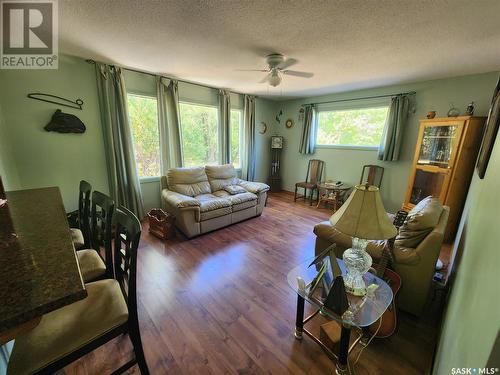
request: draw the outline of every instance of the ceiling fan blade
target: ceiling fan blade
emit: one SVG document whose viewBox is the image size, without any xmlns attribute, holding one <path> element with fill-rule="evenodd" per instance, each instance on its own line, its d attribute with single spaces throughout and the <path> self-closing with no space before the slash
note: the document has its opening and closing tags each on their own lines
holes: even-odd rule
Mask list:
<svg viewBox="0 0 500 375">
<path fill-rule="evenodd" d="M 314 74 L 309 72 L 296 71 L 292 70 L 285 70 L 281 72 L 284 73 L 282 74 L 293 76 L 305 78 L 310 78 L 314 76 Z"/>
<path fill-rule="evenodd" d="M 236 69 L 236 71 L 249 72 L 267 72 L 270 70 L 264 69 Z"/>
<path fill-rule="evenodd" d="M 277 66 L 278 69 L 283 70 L 297 63 L 299 61 L 293 58 L 289 58 L 287 59 Z"/>
<path fill-rule="evenodd" d="M 259 81 L 259 83 L 263 83 L 267 82 L 270 76 L 270 74 L 267 74 L 264 78 Z"/>
</svg>

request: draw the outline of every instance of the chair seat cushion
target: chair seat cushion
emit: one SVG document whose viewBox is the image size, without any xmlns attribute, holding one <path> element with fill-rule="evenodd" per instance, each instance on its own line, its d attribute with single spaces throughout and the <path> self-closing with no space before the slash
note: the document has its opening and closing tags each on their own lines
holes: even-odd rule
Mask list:
<svg viewBox="0 0 500 375">
<path fill-rule="evenodd" d="M 72 240 L 74 246 L 76 250 L 79 250 L 84 248 L 85 247 L 85 243 L 82 231 L 80 229 L 76 228 L 70 228 Z"/>
<path fill-rule="evenodd" d="M 106 270 L 106 266 L 102 259 L 99 255 L 96 250 L 92 249 L 83 249 L 77 252 L 77 256 L 83 280 L 86 283 L 92 281 L 105 274 Z"/>
<path fill-rule="evenodd" d="M 299 182 L 294 185 L 297 187 L 307 188 L 311 189 L 316 187 L 317 185 L 316 183 L 306 182 Z"/>
<path fill-rule="evenodd" d="M 126 303 L 118 282 L 113 279 L 95 281 L 86 285 L 88 296 L 84 299 L 44 315 L 38 326 L 26 334 L 17 337 L 8 364 L 7 374 L 30 374 L 35 372 L 71 353 L 128 321 L 128 311 Z"/>
</svg>

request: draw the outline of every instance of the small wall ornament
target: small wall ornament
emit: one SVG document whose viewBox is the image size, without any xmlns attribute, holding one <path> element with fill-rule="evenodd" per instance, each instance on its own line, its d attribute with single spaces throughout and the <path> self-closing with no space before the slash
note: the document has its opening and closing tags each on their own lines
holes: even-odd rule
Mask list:
<svg viewBox="0 0 500 375">
<path fill-rule="evenodd" d="M 261 122 L 260 127 L 259 134 L 265 134 L 266 132 L 268 127 L 266 123 L 265 122 Z"/>
<path fill-rule="evenodd" d="M 294 124 L 292 119 L 290 118 L 286 120 L 285 124 L 286 128 L 290 129 L 291 128 L 292 128 Z"/>
</svg>

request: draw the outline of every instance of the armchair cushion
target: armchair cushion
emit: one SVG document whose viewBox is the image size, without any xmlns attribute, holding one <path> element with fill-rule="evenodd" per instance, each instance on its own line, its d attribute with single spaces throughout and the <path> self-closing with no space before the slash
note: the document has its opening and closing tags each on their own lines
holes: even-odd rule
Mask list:
<svg viewBox="0 0 500 375">
<path fill-rule="evenodd" d="M 193 168 L 173 168 L 168 171 L 167 178 L 169 191 L 171 190 L 187 196 L 193 197 L 197 195 L 210 193 L 211 192 L 209 183 L 203 167 L 195 167 Z"/>
<path fill-rule="evenodd" d="M 418 203 L 409 213 L 404 224 L 400 227 L 398 235 L 395 242 L 395 247 L 408 248 L 416 248 L 437 225 L 443 211 L 443 207 L 437 198 L 429 196 Z"/>
<path fill-rule="evenodd" d="M 271 188 L 267 184 L 258 182 L 252 182 L 239 179 L 238 185 L 242 186 L 244 188 L 249 192 L 256 194 L 267 191 Z"/>
<path fill-rule="evenodd" d="M 200 202 L 196 199 L 192 197 L 188 196 L 166 189 L 162 190 L 162 196 L 167 203 L 174 207 L 180 208 L 191 207 L 200 207 Z"/>
</svg>

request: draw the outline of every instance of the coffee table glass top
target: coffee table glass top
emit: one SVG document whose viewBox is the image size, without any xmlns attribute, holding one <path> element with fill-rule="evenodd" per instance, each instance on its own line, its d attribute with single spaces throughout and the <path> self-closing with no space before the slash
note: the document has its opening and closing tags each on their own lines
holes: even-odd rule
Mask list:
<svg viewBox="0 0 500 375">
<path fill-rule="evenodd" d="M 333 271 L 330 262 L 330 258 L 327 256 L 309 267 L 309 264 L 315 259 L 313 258 L 293 268 L 287 275 L 287 280 L 290 287 L 303 298 L 330 318 L 344 324 L 360 327 L 369 326 L 378 320 L 386 310 L 390 304 L 393 298 L 393 294 L 389 285 L 382 279 L 370 273 L 365 274 L 364 278 L 366 285 L 375 284 L 379 286 L 372 292 L 362 297 L 355 296 L 347 293 L 347 297 L 349 302 L 349 312 L 341 317 L 323 305 L 323 302 L 327 295 L 333 280 Z M 325 275 L 319 285 L 310 296 L 311 283 L 316 276 L 323 263 L 326 263 L 326 270 Z M 338 265 L 343 276 L 347 273 L 343 261 L 337 258 Z M 306 285 L 305 290 L 300 289 L 297 280 L 298 276 L 302 278 Z"/>
</svg>

